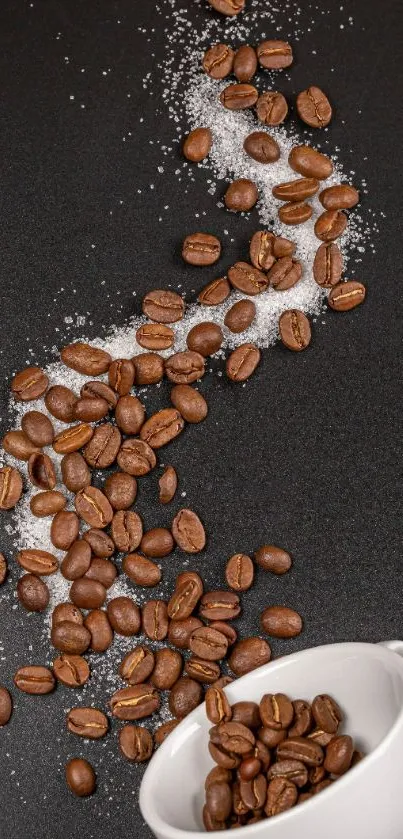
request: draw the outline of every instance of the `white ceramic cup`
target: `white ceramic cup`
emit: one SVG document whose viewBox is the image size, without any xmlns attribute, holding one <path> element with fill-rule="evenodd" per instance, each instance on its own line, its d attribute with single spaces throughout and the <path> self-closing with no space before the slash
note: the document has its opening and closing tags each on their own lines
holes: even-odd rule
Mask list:
<svg viewBox="0 0 403 839">
<path fill-rule="evenodd" d="M 237 680 L 225 689 L 230 703 L 242 700 L 259 701 L 265 692 L 283 692 L 295 698 L 313 699 L 315 695 L 322 693 L 333 695 L 345 713 L 344 732 L 353 735 L 356 746 L 368 756 L 334 784 L 310 800 L 279 816 L 239 829 L 242 839 L 356 839 L 403 839 L 403 670 L 403 641 L 390 641 L 380 645 L 360 643 L 335 644 L 311 649 L 282 658 L 258 669 Z M 144 819 L 158 839 L 197 839 L 234 837 L 234 831 L 223 831 L 206 834 L 203 827 L 202 816 L 205 777 L 214 764 L 208 753 L 208 731 L 211 725 L 202 704 L 181 723 L 160 747 L 147 768 L 140 790 L 140 806 Z"/>
</svg>

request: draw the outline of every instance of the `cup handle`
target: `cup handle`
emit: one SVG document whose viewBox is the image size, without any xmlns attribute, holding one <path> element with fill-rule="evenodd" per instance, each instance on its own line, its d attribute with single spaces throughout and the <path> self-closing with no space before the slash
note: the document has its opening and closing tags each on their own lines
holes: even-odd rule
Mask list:
<svg viewBox="0 0 403 839">
<path fill-rule="evenodd" d="M 378 644 L 389 649 L 394 652 L 403 657 L 403 641 L 399 640 L 391 640 L 389 641 L 378 642 L 380 643 Z"/>
</svg>

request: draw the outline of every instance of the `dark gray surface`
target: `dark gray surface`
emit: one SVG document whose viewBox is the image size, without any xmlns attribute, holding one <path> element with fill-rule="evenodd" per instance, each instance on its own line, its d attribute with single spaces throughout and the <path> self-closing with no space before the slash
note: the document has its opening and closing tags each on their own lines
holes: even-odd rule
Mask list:
<svg viewBox="0 0 403 839">
<path fill-rule="evenodd" d="M 258 632 L 257 611 L 262 605 L 275 601 L 294 605 L 305 616 L 305 633 L 293 642 L 273 644 L 276 654 L 336 640 L 372 640 L 402 636 L 401 560 L 401 340 L 402 336 L 399 217 L 402 211 L 401 145 L 402 127 L 401 3 L 349 0 L 354 27 L 340 31 L 339 2 L 325 2 L 335 13 L 325 17 L 305 3 L 301 19 L 317 21 L 299 45 L 293 84 L 295 90 L 319 79 L 337 106 L 337 118 L 329 133 L 329 145 L 340 146 L 342 160 L 357 171 L 357 181 L 367 178 L 370 193 L 364 204 L 378 215 L 380 228 L 375 253 L 365 252 L 361 278 L 369 284 L 368 301 L 358 311 L 342 316 L 327 314 L 325 325 L 316 327 L 312 348 L 297 357 L 277 347 L 263 353 L 262 364 L 245 389 L 211 375 L 201 384 L 211 406 L 207 423 L 188 429 L 168 457 L 178 468 L 187 503 L 198 510 L 210 535 L 206 553 L 195 563 L 210 584 L 220 585 L 224 560 L 236 550 L 250 551 L 266 540 L 286 546 L 296 559 L 292 574 L 279 581 L 259 575 L 256 586 L 246 596 L 242 632 Z M 226 226 L 245 241 L 258 222 L 254 214 L 240 225 L 217 208 L 205 188 L 205 173 L 201 171 L 185 196 L 174 178 L 165 177 L 153 193 L 148 187 L 161 160 L 157 148 L 147 142 L 155 133 L 170 140 L 174 131 L 156 91 L 151 99 L 139 83 L 163 46 L 164 34 L 151 2 L 6 1 L 1 8 L 1 73 L 3 94 L 1 216 L 1 405 L 6 430 L 7 382 L 11 371 L 24 366 L 32 347 L 36 361 L 45 363 L 64 328 L 63 315 L 90 313 L 89 338 L 133 314 L 133 288 L 140 295 L 148 288 L 182 280 L 187 290 L 215 275 L 208 270 L 198 277 L 172 256 L 177 244 L 189 230 L 189 207 L 208 211 L 211 231 Z M 9 726 L 0 733 L 1 839 L 69 839 L 82 831 L 87 837 L 149 836 L 136 805 L 140 771 L 117 758 L 116 727 L 106 746 L 78 744 L 64 733 L 64 711 L 72 699 L 61 689 L 50 700 L 39 701 L 15 695 L 15 713 Z M 25 616 L 3 603 L 0 620 L 0 682 L 10 685 L 16 665 L 35 658 L 43 618 Z M 87 802 L 77 802 L 67 793 L 60 767 L 66 758 L 83 750 L 93 761 L 99 775 L 99 793 Z M 147 507 L 152 492 L 146 488 L 141 503 L 148 526 L 168 521 L 170 513 Z M 175 216 L 158 223 L 160 202 L 173 204 Z M 181 562 L 177 555 L 167 562 L 166 579 L 172 579 Z M 152 45 L 136 27 L 155 25 Z M 281 31 L 288 33 L 287 8 L 277 14 Z M 121 140 L 134 123 L 138 127 L 129 144 Z M 226 263 L 243 251 L 238 244 Z M 101 70 L 112 67 L 106 82 Z M 7 533 L 1 539 L 7 554 Z M 204 12 L 198 7 L 198 27 Z"/>
</svg>

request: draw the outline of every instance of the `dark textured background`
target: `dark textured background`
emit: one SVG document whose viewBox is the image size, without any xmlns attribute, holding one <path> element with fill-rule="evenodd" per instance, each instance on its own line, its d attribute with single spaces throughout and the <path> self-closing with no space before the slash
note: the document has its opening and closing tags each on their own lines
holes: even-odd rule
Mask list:
<svg viewBox="0 0 403 839">
<path fill-rule="evenodd" d="M 324 1 L 333 14 L 323 16 L 303 3 L 302 22 L 317 21 L 297 47 L 298 63 L 292 75 L 295 90 L 317 80 L 337 105 L 337 117 L 329 132 L 329 146 L 339 145 L 347 169 L 354 162 L 358 181 L 367 178 L 370 194 L 363 204 L 377 215 L 380 227 L 373 254 L 367 249 L 360 274 L 369 287 L 366 305 L 347 315 L 327 314 L 326 325 L 316 328 L 312 347 L 299 357 L 276 347 L 264 353 L 261 366 L 245 388 L 232 387 L 225 378 L 207 377 L 201 386 L 211 405 L 207 423 L 190 429 L 169 451 L 169 460 L 177 465 L 187 502 L 200 512 L 209 534 L 208 551 L 196 562 L 212 585 L 221 584 L 223 561 L 236 550 L 250 551 L 267 540 L 286 546 L 296 558 L 293 573 L 278 581 L 261 576 L 246 597 L 242 631 L 257 632 L 257 609 L 267 602 L 287 602 L 301 611 L 306 623 L 303 635 L 294 642 L 273 645 L 276 653 L 336 640 L 378 640 L 403 634 L 401 583 L 401 346 L 402 332 L 399 221 L 401 217 L 402 73 L 401 52 L 402 16 L 400 0 L 348 0 L 355 26 L 340 30 L 339 2 Z M 152 0 L 91 0 L 84 4 L 78 0 L 3 0 L 1 11 L 1 78 L 2 98 L 0 218 L 1 256 L 1 407 L 6 428 L 7 378 L 29 360 L 29 347 L 39 363 L 50 360 L 44 349 L 58 343 L 64 315 L 90 314 L 89 338 L 133 314 L 133 293 L 180 280 L 189 290 L 215 273 L 196 274 L 173 257 L 174 247 L 189 230 L 189 216 L 197 205 L 208 212 L 210 229 L 219 232 L 224 224 L 243 241 L 258 224 L 255 214 L 248 222 L 223 215 L 207 192 L 203 170 L 184 196 L 175 178 L 155 178 L 161 152 L 147 141 L 155 134 L 170 141 L 174 131 L 155 88 L 150 99 L 140 80 L 152 67 L 165 39 Z M 61 689 L 48 702 L 15 696 L 16 709 L 11 724 L 0 733 L 1 839 L 69 839 L 82 831 L 87 837 L 150 836 L 137 810 L 137 787 L 141 772 L 116 757 L 116 729 L 107 746 L 83 746 L 64 734 L 64 710 L 72 699 Z M 43 618 L 25 618 L 2 601 L 0 626 L 0 682 L 10 685 L 16 665 L 34 658 Z M 98 770 L 100 790 L 92 799 L 80 803 L 67 793 L 60 768 L 67 757 L 85 751 Z M 151 492 L 146 487 L 141 505 L 149 526 L 168 520 L 170 513 L 147 507 Z M 280 32 L 289 33 L 287 8 L 277 14 Z M 151 44 L 136 28 L 142 25 L 156 27 Z M 159 204 L 170 203 L 175 217 L 167 212 L 158 224 Z M 167 559 L 169 579 L 180 563 Z M 131 129 L 134 134 L 126 144 L 121 139 Z M 205 12 L 198 7 L 198 28 Z M 7 554 L 7 534 L 1 540 Z"/>
</svg>

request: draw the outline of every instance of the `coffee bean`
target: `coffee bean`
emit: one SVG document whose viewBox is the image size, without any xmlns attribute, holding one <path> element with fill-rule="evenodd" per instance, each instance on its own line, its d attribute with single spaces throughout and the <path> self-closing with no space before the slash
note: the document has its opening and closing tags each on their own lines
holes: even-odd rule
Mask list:
<svg viewBox="0 0 403 839">
<path fill-rule="evenodd" d="M 321 89 L 315 86 L 312 86 L 298 94 L 296 101 L 296 107 L 300 119 L 310 126 L 316 128 L 324 128 L 330 123 L 332 116 L 332 108 L 328 99 Z"/>
<path fill-rule="evenodd" d="M 70 732 L 79 736 L 94 740 L 102 738 L 107 733 L 109 725 L 108 720 L 104 713 L 96 708 L 88 707 L 77 707 L 71 709 L 67 715 L 67 727 Z"/>
<path fill-rule="evenodd" d="M 73 603 L 81 609 L 96 609 L 101 607 L 105 601 L 106 595 L 106 590 L 100 581 L 88 579 L 85 577 L 74 580 L 70 589 L 70 597 Z"/>
<path fill-rule="evenodd" d="M 48 378 L 41 368 L 34 366 L 30 366 L 17 373 L 12 380 L 11 385 L 11 390 L 14 397 L 17 401 L 30 401 L 35 400 L 44 395 L 47 389 L 49 382 Z"/>
<path fill-rule="evenodd" d="M 220 782 L 225 783 L 231 783 L 232 779 L 232 775 L 229 770 L 219 766 L 216 766 L 211 769 L 206 778 L 205 783 L 205 791 L 211 782 L 212 783 Z"/>
<path fill-rule="evenodd" d="M 11 717 L 12 713 L 12 701 L 11 696 L 9 692 L 5 687 L 0 685 L 0 727 L 2 727 L 8 723 Z"/>
<path fill-rule="evenodd" d="M 119 731 L 119 746 L 122 753 L 126 759 L 135 762 L 143 762 L 149 760 L 153 751 L 153 738 L 149 731 L 143 727 L 130 725 L 126 725 Z"/>
<path fill-rule="evenodd" d="M 164 360 L 157 353 L 151 352 L 141 353 L 133 357 L 132 360 L 135 370 L 135 379 L 137 385 L 144 385 L 157 384 L 163 379 L 164 373 Z"/>
<path fill-rule="evenodd" d="M 324 731 L 332 734 L 336 734 L 343 717 L 342 711 L 334 699 L 326 694 L 316 696 L 312 703 L 312 713 L 317 726 Z"/>
<path fill-rule="evenodd" d="M 230 785 L 228 783 L 218 782 L 210 783 L 206 791 L 206 806 L 212 818 L 224 822 L 228 819 L 232 809 L 232 793 Z"/>
<path fill-rule="evenodd" d="M 156 689 L 150 684 L 145 683 L 121 689 L 114 693 L 110 700 L 110 704 L 113 715 L 119 719 L 126 720 L 137 720 L 149 716 L 159 709 L 160 702 L 160 698 Z"/>
<path fill-rule="evenodd" d="M 44 695 L 52 692 L 55 686 L 55 680 L 51 671 L 46 667 L 32 665 L 34 666 L 24 666 L 18 669 L 14 676 L 14 683 L 18 689 L 25 693 L 33 695 Z"/>
<path fill-rule="evenodd" d="M 94 430 L 89 424 L 83 423 L 79 423 L 57 434 L 54 440 L 53 445 L 54 450 L 59 454 L 66 454 L 77 451 L 88 443 L 93 436 Z"/>
<path fill-rule="evenodd" d="M 171 619 L 169 626 L 168 636 L 168 640 L 170 644 L 180 649 L 189 649 L 190 637 L 194 630 L 203 626 L 202 622 L 198 618 L 189 616 L 181 619 L 176 619 L 175 615 L 172 615 L 173 609 L 171 606 L 173 599 L 172 597 L 168 604 L 168 614 Z"/>
<path fill-rule="evenodd" d="M 286 256 L 292 256 L 295 251 L 296 244 L 285 238 L 276 236 L 274 240 L 273 247 L 273 254 L 276 259 L 279 259 Z"/>
<path fill-rule="evenodd" d="M 108 377 L 109 385 L 121 396 L 127 395 L 130 391 L 134 382 L 135 372 L 133 362 L 129 359 L 118 359 L 113 361 L 108 370 Z"/>
<path fill-rule="evenodd" d="M 61 385 L 55 385 L 48 390 L 45 396 L 45 404 L 48 411 L 56 418 L 63 422 L 67 423 L 72 422 L 74 418 L 75 408 L 77 401 L 77 396 L 68 387 Z"/>
<path fill-rule="evenodd" d="M 238 334 L 246 330 L 250 326 L 254 319 L 256 314 L 256 306 L 252 301 L 246 300 L 240 300 L 231 307 L 226 314 L 224 321 L 225 326 L 233 333 Z"/>
<path fill-rule="evenodd" d="M 243 755 L 251 751 L 255 743 L 255 738 L 252 731 L 242 724 L 237 722 L 230 721 L 221 723 L 218 727 L 217 731 L 218 739 L 218 744 L 222 746 L 227 752 Z"/>
<path fill-rule="evenodd" d="M 0 510 L 9 510 L 15 507 L 21 497 L 23 489 L 23 485 L 21 476 L 19 472 L 15 467 L 5 466 L 0 469 Z"/>
<path fill-rule="evenodd" d="M 75 623 L 70 620 L 65 620 L 52 625 L 51 639 L 53 646 L 64 653 L 72 655 L 80 655 L 86 651 L 90 645 L 91 637 L 90 632 L 82 625 Z"/>
<path fill-rule="evenodd" d="M 180 678 L 175 684 L 170 692 L 169 701 L 169 708 L 172 715 L 178 719 L 182 719 L 186 716 L 201 703 L 203 696 L 203 690 L 201 684 L 193 679 L 185 676 Z"/>
<path fill-rule="evenodd" d="M 191 652 L 196 656 L 207 661 L 217 661 L 223 659 L 226 655 L 228 647 L 228 642 L 226 636 L 208 626 L 196 629 L 190 636 L 189 645 Z"/>
<path fill-rule="evenodd" d="M 98 421 L 105 417 L 109 410 L 109 406 L 105 399 L 99 398 L 79 398 L 75 404 L 74 415 L 74 419 L 86 422 L 93 422 Z"/>
<path fill-rule="evenodd" d="M 91 635 L 90 649 L 94 652 L 99 653 L 105 652 L 111 645 L 113 641 L 113 632 L 107 616 L 106 612 L 99 609 L 96 609 L 89 612 L 84 622 L 85 627 L 87 628 Z"/>
<path fill-rule="evenodd" d="M 274 545 L 264 545 L 255 552 L 254 557 L 258 565 L 266 571 L 279 575 L 286 573 L 290 569 L 292 562 L 291 557 L 288 552 Z"/>
<path fill-rule="evenodd" d="M 211 130 L 208 128 L 199 127 L 190 132 L 185 139 L 183 146 L 183 153 L 186 158 L 192 162 L 199 162 L 205 159 L 209 155 L 213 140 Z"/>
<path fill-rule="evenodd" d="M 230 721 L 232 716 L 232 711 L 228 700 L 223 690 L 211 687 L 207 690 L 205 698 L 206 706 L 206 714 L 209 720 L 214 724 L 218 724 L 224 721 Z"/>
<path fill-rule="evenodd" d="M 179 411 L 173 408 L 166 408 L 152 415 L 143 425 L 140 432 L 140 438 L 154 449 L 160 448 L 173 440 L 183 431 L 185 423 Z"/>
<path fill-rule="evenodd" d="M 155 659 L 154 653 L 148 648 L 144 646 L 138 646 L 124 657 L 120 666 L 119 671 L 120 676 L 131 685 L 144 683 L 149 677 L 154 669 Z"/>
<path fill-rule="evenodd" d="M 278 211 L 279 218 L 284 224 L 291 225 L 298 225 L 306 222 L 312 215 L 312 207 L 308 204 L 302 201 L 297 203 L 295 202 L 284 204 Z"/>
<path fill-rule="evenodd" d="M 243 803 L 251 810 L 260 810 L 264 805 L 266 800 L 267 782 L 263 774 L 259 774 L 252 779 L 248 780 L 241 780 L 240 785 L 240 793 Z"/>
<path fill-rule="evenodd" d="M 244 382 L 252 375 L 259 363 L 261 355 L 260 351 L 253 343 L 246 343 L 236 348 L 228 357 L 226 363 L 226 371 L 228 378 L 235 382 Z"/>
<path fill-rule="evenodd" d="M 256 106 L 257 115 L 259 120 L 264 124 L 270 126 L 277 126 L 284 122 L 288 113 L 288 104 L 286 99 L 283 94 L 277 91 L 267 91 L 259 96 Z"/>
<path fill-rule="evenodd" d="M 347 224 L 347 217 L 341 210 L 325 210 L 318 218 L 315 224 L 314 229 L 315 235 L 324 242 L 332 241 L 341 236 L 346 228 Z"/>
<path fill-rule="evenodd" d="M 147 556 L 155 558 L 164 557 L 171 553 L 174 547 L 174 543 L 171 532 L 165 528 L 154 528 L 144 533 L 140 545 L 140 550 Z"/>
<path fill-rule="evenodd" d="M 27 611 L 40 612 L 44 611 L 47 607 L 50 599 L 49 589 L 43 580 L 32 574 L 25 574 L 18 580 L 17 587 L 17 596 L 21 604 Z"/>
<path fill-rule="evenodd" d="M 302 267 L 300 262 L 290 257 L 282 257 L 276 262 L 270 270 L 267 275 L 270 285 L 278 291 L 284 291 L 294 286 L 300 279 L 302 275 Z"/>
<path fill-rule="evenodd" d="M 161 724 L 154 732 L 154 742 L 156 748 L 162 744 L 172 731 L 176 728 L 179 723 L 179 720 L 171 720 Z"/>
<path fill-rule="evenodd" d="M 6 433 L 2 441 L 2 446 L 5 451 L 17 459 L 27 461 L 32 454 L 38 452 L 38 450 L 23 431 L 16 430 L 18 431 L 10 431 Z"/>
<path fill-rule="evenodd" d="M 191 678 L 203 684 L 207 684 L 212 685 L 216 683 L 220 676 L 220 667 L 216 662 L 202 659 L 193 655 L 186 661 L 185 670 L 186 674 Z"/>
<path fill-rule="evenodd" d="M 280 148 L 276 140 L 264 131 L 256 131 L 247 136 L 244 142 L 243 147 L 245 151 L 250 157 L 258 162 L 265 164 L 275 162 L 280 158 Z"/>
<path fill-rule="evenodd" d="M 289 349 L 298 352 L 304 350 L 309 346 L 311 339 L 311 329 L 309 321 L 305 314 L 298 310 L 294 309 L 283 312 L 279 320 L 279 332 L 282 343 Z"/>
<path fill-rule="evenodd" d="M 229 587 L 237 591 L 246 591 L 252 586 L 254 577 L 254 568 L 252 560 L 249 556 L 242 554 L 235 554 L 228 560 L 225 571 L 226 580 Z"/>
<path fill-rule="evenodd" d="M 220 258 L 221 252 L 221 244 L 217 237 L 206 233 L 198 232 L 187 236 L 184 241 L 182 248 L 182 256 L 185 262 L 192 265 L 199 266 L 209 266 L 214 264 Z"/>
<path fill-rule="evenodd" d="M 204 55 L 202 65 L 204 70 L 211 78 L 218 79 L 222 79 L 229 75 L 232 71 L 234 59 L 234 52 L 228 45 L 222 44 L 216 44 L 208 49 Z"/>
<path fill-rule="evenodd" d="M 212 281 L 203 288 L 198 297 L 199 302 L 205 305 L 213 306 L 218 305 L 223 302 L 230 295 L 230 286 L 226 276 Z"/>
<path fill-rule="evenodd" d="M 65 769 L 66 781 L 71 791 L 79 797 L 86 797 L 92 795 L 95 790 L 96 782 L 96 776 L 93 768 L 89 762 L 81 758 L 74 758 L 67 763 Z"/>
<path fill-rule="evenodd" d="M 289 729 L 289 736 L 293 737 L 296 736 L 304 736 L 309 732 L 312 727 L 312 713 L 310 704 L 303 700 L 297 700 L 293 702 L 294 714 L 294 718 L 292 726 Z"/>
<path fill-rule="evenodd" d="M 228 210 L 239 212 L 246 212 L 254 207 L 259 197 L 257 188 L 254 182 L 248 179 L 242 178 L 232 182 L 227 189 L 224 198 L 224 202 Z"/>
<path fill-rule="evenodd" d="M 334 737 L 328 745 L 326 749 L 326 753 L 324 763 L 324 769 L 333 775 L 339 776 L 345 773 L 350 767 L 354 749 L 352 738 L 346 734 L 342 736 Z"/>
<path fill-rule="evenodd" d="M 183 551 L 191 554 L 198 553 L 204 549 L 206 542 L 206 537 L 203 525 L 196 513 L 189 509 L 183 508 L 177 514 L 173 520 L 172 525 L 172 534 L 177 545 Z"/>
<path fill-rule="evenodd" d="M 154 641 L 162 641 L 167 637 L 169 621 L 167 610 L 167 605 L 165 601 L 161 600 L 150 600 L 142 607 L 142 624 L 144 632 L 148 638 Z"/>
<path fill-rule="evenodd" d="M 348 311 L 354 308 L 364 301 L 366 294 L 366 288 L 362 283 L 355 281 L 345 281 L 333 286 L 328 297 L 328 304 L 334 311 Z"/>
<path fill-rule="evenodd" d="M 78 452 L 72 452 L 62 457 L 61 466 L 62 478 L 65 485 L 70 491 L 75 493 L 89 485 L 91 481 L 91 473 L 82 455 Z"/>
<path fill-rule="evenodd" d="M 92 346 L 83 342 L 77 342 L 63 348 L 61 352 L 61 359 L 65 365 L 84 375 L 88 375 L 97 376 L 107 372 L 112 360 L 111 356 L 103 350 Z"/>
<path fill-rule="evenodd" d="M 116 422 L 118 426 L 125 434 L 134 435 L 138 434 L 145 420 L 145 410 L 143 405 L 137 397 L 130 395 L 125 395 L 119 399 L 116 407 L 115 416 Z"/>
<path fill-rule="evenodd" d="M 291 737 L 282 741 L 277 748 L 277 756 L 279 760 L 288 759 L 296 759 L 308 766 L 318 766 L 322 764 L 324 759 L 324 753 L 321 747 L 315 742 L 310 739 L 299 737 Z"/>
<path fill-rule="evenodd" d="M 247 727 L 255 730 L 261 726 L 261 721 L 260 717 L 259 706 L 257 703 L 249 701 L 239 701 L 232 706 L 232 720 L 235 722 L 241 723 Z"/>
<path fill-rule="evenodd" d="M 186 384 L 178 384 L 171 391 L 170 397 L 173 404 L 177 409 L 185 420 L 190 423 L 198 423 L 206 418 L 208 411 L 208 407 L 203 395 Z"/>
<path fill-rule="evenodd" d="M 256 777 L 259 773 L 261 768 L 261 761 L 254 757 L 246 757 L 242 762 L 238 770 L 238 775 L 241 781 L 249 781 Z"/>
<path fill-rule="evenodd" d="M 233 649 L 229 658 L 228 663 L 231 669 L 236 676 L 241 676 L 270 661 L 271 655 L 271 650 L 269 644 L 262 639 L 257 637 L 250 637 L 237 642 Z"/>
<path fill-rule="evenodd" d="M 259 708 L 260 712 L 260 716 L 263 724 L 266 728 L 271 728 L 275 730 L 286 729 L 291 725 L 294 715 L 294 709 L 291 700 L 285 694 L 279 693 L 274 694 L 266 694 L 262 697 Z"/>
<path fill-rule="evenodd" d="M 233 68 L 234 75 L 240 83 L 250 82 L 257 70 L 257 57 L 255 49 L 249 45 L 242 45 L 235 53 Z"/>
<path fill-rule="evenodd" d="M 349 209 L 355 206 L 359 202 L 360 198 L 358 190 L 354 187 L 348 184 L 339 184 L 325 189 L 319 194 L 319 199 L 325 209 L 330 210 L 345 209 Z"/>
<path fill-rule="evenodd" d="M 111 532 L 113 540 L 117 549 L 123 552 L 130 552 L 136 549 L 140 544 L 143 532 L 143 528 L 141 519 L 139 515 L 132 511 L 118 511 L 113 517 L 111 528 Z"/>
<path fill-rule="evenodd" d="M 208 0 L 208 2 L 213 9 L 222 14 L 228 16 L 232 16 L 236 15 L 244 9 L 245 5 L 245 0 Z"/>
<path fill-rule="evenodd" d="M 316 253 L 313 265 L 313 275 L 316 282 L 322 287 L 329 288 L 340 282 L 343 269 L 343 260 L 341 252 L 337 244 L 332 242 L 321 244 Z"/>
<path fill-rule="evenodd" d="M 155 467 L 156 463 L 156 457 L 152 448 L 144 440 L 127 439 L 123 442 L 118 454 L 117 459 L 118 464 L 123 471 L 129 474 L 137 477 L 145 475 Z"/>
<path fill-rule="evenodd" d="M 249 108 L 256 104 L 258 97 L 258 91 L 252 84 L 231 84 L 222 91 L 220 95 L 220 100 L 223 106 L 231 110 L 240 110 Z"/>
<path fill-rule="evenodd" d="M 312 794 L 315 795 L 328 787 L 333 783 L 334 783 L 334 780 L 330 778 L 326 778 L 320 783 L 316 784 L 312 786 Z"/>
<path fill-rule="evenodd" d="M 92 528 L 83 534 L 83 538 L 88 542 L 95 556 L 106 558 L 111 556 L 115 550 L 115 545 L 111 537 L 102 530 L 94 528 Z"/>
<path fill-rule="evenodd" d="M 168 648 L 158 650 L 155 654 L 155 666 L 151 678 L 151 683 L 159 690 L 170 690 L 181 675 L 183 667 L 183 662 L 181 654 L 177 651 L 172 650 Z"/>
<path fill-rule="evenodd" d="M 164 504 L 170 503 L 173 499 L 175 495 L 178 483 L 177 474 L 173 466 L 167 466 L 159 479 L 159 501 Z M 189 386 L 183 385 L 181 386 L 176 386 L 176 388 L 186 388 Z M 172 398 L 172 390 L 171 392 L 171 400 Z"/>
<path fill-rule="evenodd" d="M 350 767 L 351 768 L 359 763 L 363 759 L 365 755 L 360 751 L 356 749 L 355 749 L 353 753 L 352 759 Z"/>
<path fill-rule="evenodd" d="M 129 597 L 121 596 L 110 600 L 107 605 L 107 612 L 110 624 L 115 632 L 120 635 L 127 636 L 132 636 L 138 634 L 141 624 L 141 614 L 138 606 Z"/>
<path fill-rule="evenodd" d="M 291 781 L 281 778 L 275 778 L 269 782 L 267 790 L 267 798 L 264 810 L 267 817 L 272 817 L 280 814 L 290 809 L 297 803 L 298 795 L 297 787 Z"/>
<path fill-rule="evenodd" d="M 85 446 L 84 455 L 86 462 L 93 468 L 106 468 L 112 465 L 116 459 L 119 450 L 121 445 L 121 435 L 118 429 L 110 423 L 105 423 L 95 428 L 93 436 L 89 443 Z"/>
<path fill-rule="evenodd" d="M 51 421 L 46 415 L 39 411 L 29 411 L 21 418 L 21 426 L 23 431 L 34 445 L 40 448 L 49 445 L 53 442 L 54 434 L 54 429 Z"/>
<path fill-rule="evenodd" d="M 220 348 L 223 341 L 223 336 L 221 327 L 213 322 L 204 321 L 198 324 L 191 329 L 187 336 L 187 345 L 190 350 L 200 354 L 205 357 L 215 354 Z"/>
<path fill-rule="evenodd" d="M 310 784 L 316 785 L 320 783 L 326 779 L 327 774 L 324 766 L 320 766 L 316 767 L 313 767 L 309 770 L 308 777 Z"/>
<path fill-rule="evenodd" d="M 104 528 L 113 520 L 113 510 L 108 500 L 101 490 L 91 486 L 81 489 L 76 495 L 75 500 L 75 507 L 78 514 L 82 519 L 92 527 L 99 528 Z"/>
<path fill-rule="evenodd" d="M 174 344 L 175 335 L 174 331 L 167 325 L 156 323 L 144 324 L 140 326 L 136 333 L 136 339 L 138 344 L 144 348 L 150 350 L 162 350 L 170 348 Z"/>
<path fill-rule="evenodd" d="M 302 202 L 316 194 L 319 188 L 319 181 L 315 178 L 301 178 L 279 184 L 272 189 L 272 192 L 275 198 L 287 202 Z"/>
<path fill-rule="evenodd" d="M 307 736 L 308 740 L 312 741 L 316 743 L 323 748 L 327 746 L 333 738 L 333 735 L 326 732 L 319 728 L 314 728 Z"/>
<path fill-rule="evenodd" d="M 108 590 L 113 584 L 117 575 L 117 570 L 115 564 L 108 559 L 104 558 L 94 557 L 91 561 L 90 565 L 84 576 L 88 579 L 98 580 Z"/>
<path fill-rule="evenodd" d="M 79 625 L 83 625 L 83 617 L 80 610 L 70 602 L 60 602 L 54 609 L 52 613 L 52 628 L 63 622 L 68 622 Z"/>
<path fill-rule="evenodd" d="M 181 296 L 175 292 L 169 290 L 157 289 L 147 293 L 143 299 L 142 308 L 144 314 L 151 320 L 160 323 L 173 323 L 182 319 L 184 312 L 184 302 Z"/>
<path fill-rule="evenodd" d="M 269 271 L 275 262 L 275 259 L 273 251 L 275 239 L 274 234 L 268 231 L 257 231 L 253 236 L 250 243 L 250 249 L 249 249 L 251 261 L 254 267 L 260 271 Z"/>
<path fill-rule="evenodd" d="M 124 472 L 115 472 L 107 478 L 104 484 L 104 492 L 114 510 L 126 510 L 131 507 L 135 500 L 137 495 L 137 483 L 135 478 Z"/>
<path fill-rule="evenodd" d="M 83 686 L 88 681 L 90 674 L 90 670 L 86 660 L 79 655 L 62 655 L 53 661 L 53 672 L 57 680 L 64 685 L 68 687 L 75 688 Z"/>
<path fill-rule="evenodd" d="M 293 147 L 289 155 L 288 161 L 291 168 L 295 171 L 307 178 L 313 177 L 320 180 L 328 178 L 333 173 L 333 165 L 330 158 L 309 146 L 300 145 Z"/>
<path fill-rule="evenodd" d="M 118 397 L 114 390 L 104 382 L 95 380 L 90 380 L 85 383 L 80 390 L 80 394 L 82 398 L 96 398 L 94 399 L 102 398 L 108 403 L 110 411 L 114 409 L 116 405 Z"/>
<path fill-rule="evenodd" d="M 5 558 L 3 554 L 1 552 L 0 554 L 0 584 L 1 586 L 4 582 L 6 578 L 7 574 L 7 563 Z"/>
<path fill-rule="evenodd" d="M 239 616 L 241 610 L 238 595 L 224 590 L 225 591 L 210 591 L 203 595 L 200 606 L 200 614 L 204 619 L 211 620 L 232 620 Z"/>
<path fill-rule="evenodd" d="M 35 549 L 23 549 L 17 555 L 17 561 L 22 568 L 31 574 L 34 574 L 38 576 L 46 576 L 55 573 L 58 569 L 58 563 L 56 557 L 52 554 L 46 551 Z"/>
<path fill-rule="evenodd" d="M 287 735 L 287 731 L 284 729 L 280 729 L 276 730 L 262 726 L 258 731 L 257 735 L 259 739 L 267 749 L 271 749 L 275 748 L 282 742 L 286 739 Z"/>
<path fill-rule="evenodd" d="M 130 554 L 123 559 L 122 567 L 127 576 L 137 584 L 143 587 L 152 587 L 157 585 L 161 580 L 162 575 L 158 566 L 149 559 L 138 554 Z"/>
<path fill-rule="evenodd" d="M 44 490 L 49 490 L 54 489 L 57 480 L 54 466 L 52 461 L 49 456 L 40 452 L 36 452 L 29 457 L 28 464 L 28 471 L 30 482 Z"/>
<path fill-rule="evenodd" d="M 219 767 L 224 768 L 231 770 L 235 769 L 239 766 L 241 762 L 241 758 L 234 754 L 229 754 L 222 748 L 210 742 L 208 745 L 208 749 L 211 757 Z"/>
<path fill-rule="evenodd" d="M 37 517 L 44 517 L 54 515 L 66 507 L 67 499 L 61 492 L 53 490 L 54 491 L 45 491 L 32 496 L 30 503 L 30 508 L 33 515 Z"/>
<path fill-rule="evenodd" d="M 302 619 L 298 613 L 290 608 L 279 606 L 272 606 L 265 609 L 261 614 L 261 622 L 262 630 L 273 637 L 282 638 L 290 638 L 298 636 L 302 630 Z"/>
<path fill-rule="evenodd" d="M 279 40 L 265 40 L 258 45 L 257 50 L 257 54 L 260 65 L 266 69 L 277 70 L 289 67 L 293 61 L 293 54 L 291 45 L 288 42 Z"/>
</svg>

